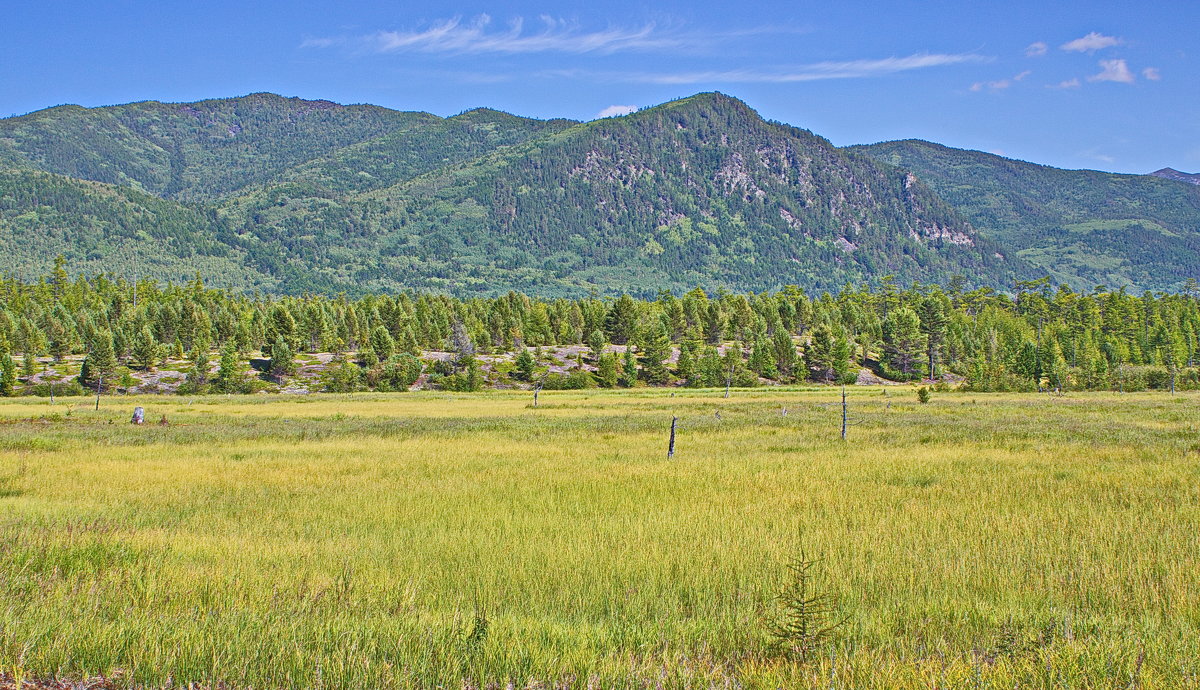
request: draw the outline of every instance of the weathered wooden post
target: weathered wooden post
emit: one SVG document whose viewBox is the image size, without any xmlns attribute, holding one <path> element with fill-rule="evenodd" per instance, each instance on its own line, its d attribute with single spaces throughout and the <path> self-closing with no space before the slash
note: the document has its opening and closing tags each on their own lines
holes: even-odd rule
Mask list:
<svg viewBox="0 0 1200 690">
<path fill-rule="evenodd" d="M 100 398 L 101 392 L 103 384 L 103 379 L 101 375 L 98 379 L 97 392 L 95 405 L 95 409 L 97 412 L 99 408 Z"/>
<path fill-rule="evenodd" d="M 847 433 L 847 402 L 845 385 L 843 385 L 841 389 L 842 409 L 841 440 L 845 441 Z"/>
<path fill-rule="evenodd" d="M 542 387 L 542 382 L 539 381 L 535 386 L 533 392 L 533 407 L 536 408 L 538 407 L 538 399 L 539 393 Z"/>
<path fill-rule="evenodd" d="M 131 421 L 131 424 L 140 425 L 144 423 L 144 409 L 140 406 L 135 407 Z"/>
<path fill-rule="evenodd" d="M 673 416 L 670 431 L 670 435 L 667 456 L 669 460 L 673 457 L 675 449 L 675 443 L 677 423 L 677 417 Z"/>
</svg>

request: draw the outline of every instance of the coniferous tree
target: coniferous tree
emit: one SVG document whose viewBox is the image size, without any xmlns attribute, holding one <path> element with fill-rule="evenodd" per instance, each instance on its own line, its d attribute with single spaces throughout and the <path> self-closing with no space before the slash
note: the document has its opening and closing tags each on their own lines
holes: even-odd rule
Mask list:
<svg viewBox="0 0 1200 690">
<path fill-rule="evenodd" d="M 646 381 L 652 384 L 662 384 L 670 379 L 665 361 L 671 354 L 670 338 L 667 325 L 659 320 L 655 320 L 659 322 L 650 324 L 644 331 L 644 335 L 641 339 L 641 354 L 643 375 Z"/>
<path fill-rule="evenodd" d="M 110 380 L 118 364 L 114 350 L 112 333 L 105 330 L 98 332 L 93 339 L 86 359 L 88 366 L 88 377 L 82 381 L 87 385 L 98 385 L 105 380 Z"/>
<path fill-rule="evenodd" d="M 924 350 L 924 338 L 921 333 L 919 316 L 907 305 L 893 309 L 884 320 L 882 344 L 884 351 L 884 363 L 890 373 L 904 381 L 920 377 L 920 364 Z"/>
<path fill-rule="evenodd" d="M 370 341 L 371 348 L 382 362 L 391 358 L 396 351 L 396 343 L 386 327 L 381 325 L 372 330 Z"/>
<path fill-rule="evenodd" d="M 772 339 L 772 346 L 776 367 L 781 381 L 786 382 L 792 381 L 796 374 L 798 357 L 796 348 L 789 332 L 781 328 L 776 330 Z"/>
<path fill-rule="evenodd" d="M 11 356 L 8 339 L 0 337 L 0 396 L 9 397 L 15 395 L 17 378 L 17 368 Z"/>
<path fill-rule="evenodd" d="M 532 382 L 537 364 L 537 361 L 527 348 L 522 347 L 514 361 L 515 368 L 513 377 L 521 381 Z"/>
<path fill-rule="evenodd" d="M 279 333 L 270 347 L 270 372 L 276 379 L 277 383 L 282 384 L 284 375 L 290 374 L 295 370 L 294 353 L 285 335 Z"/>
<path fill-rule="evenodd" d="M 148 371 L 153 369 L 155 364 L 158 353 L 158 347 L 151 330 L 148 326 L 144 326 L 134 338 L 132 346 L 132 356 L 135 364 Z"/>
<path fill-rule="evenodd" d="M 627 347 L 623 356 L 623 363 L 618 378 L 618 384 L 622 387 L 631 387 L 635 385 L 638 377 L 638 370 L 635 355 L 632 347 Z"/>
<path fill-rule="evenodd" d="M 600 386 L 606 388 L 615 388 L 618 384 L 618 366 L 616 354 L 611 352 L 606 352 L 601 355 L 597 364 L 597 381 Z"/>
<path fill-rule="evenodd" d="M 589 334 L 588 343 L 592 360 L 598 363 L 600 358 L 604 351 L 606 345 L 604 335 L 599 329 L 595 329 Z"/>
<path fill-rule="evenodd" d="M 242 387 L 244 377 L 236 344 L 231 340 L 222 348 L 217 372 L 213 384 L 214 388 L 219 392 L 228 393 L 238 392 Z"/>
</svg>

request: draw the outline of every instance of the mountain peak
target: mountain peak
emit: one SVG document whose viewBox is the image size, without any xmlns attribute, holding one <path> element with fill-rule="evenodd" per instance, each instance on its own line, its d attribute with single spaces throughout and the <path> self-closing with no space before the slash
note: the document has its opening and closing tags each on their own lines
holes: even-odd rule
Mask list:
<svg viewBox="0 0 1200 690">
<path fill-rule="evenodd" d="M 1167 167 L 1149 174 L 1152 176 L 1196 185 L 1200 185 L 1200 173 L 1184 173 L 1169 167 Z"/>
</svg>

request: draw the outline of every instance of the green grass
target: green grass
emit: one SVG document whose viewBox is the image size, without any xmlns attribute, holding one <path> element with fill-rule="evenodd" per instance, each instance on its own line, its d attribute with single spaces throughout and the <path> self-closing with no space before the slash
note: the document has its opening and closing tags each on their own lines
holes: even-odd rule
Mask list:
<svg viewBox="0 0 1200 690">
<path fill-rule="evenodd" d="M 0 410 L 0 671 L 34 677 L 123 674 L 124 682 L 154 686 L 192 682 L 261 688 L 494 687 L 628 687 L 1196 687 L 1200 663 L 1200 439 L 1194 394 L 1072 394 L 1065 397 L 942 393 L 920 406 L 912 389 L 852 390 L 849 442 L 838 440 L 840 414 L 834 389 L 718 391 L 543 392 L 535 411 L 527 393 L 418 394 L 290 397 L 105 398 L 96 413 L 90 400 L 6 400 Z M 775 657 L 767 631 L 790 558 L 820 557 L 818 586 L 836 596 L 846 621 L 817 660 L 804 665 Z M 670 416 L 681 418 L 675 460 L 665 459 Z M 127 424 L 133 405 L 146 407 L 147 426 Z"/>
</svg>

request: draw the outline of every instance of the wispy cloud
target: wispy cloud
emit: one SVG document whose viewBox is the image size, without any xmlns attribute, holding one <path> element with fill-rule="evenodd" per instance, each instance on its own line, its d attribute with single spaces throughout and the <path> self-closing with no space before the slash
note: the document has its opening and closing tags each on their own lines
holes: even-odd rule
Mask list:
<svg viewBox="0 0 1200 690">
<path fill-rule="evenodd" d="M 538 27 L 529 30 L 524 19 L 516 18 L 497 28 L 489 15 L 482 14 L 468 20 L 456 17 L 436 21 L 422 28 L 403 31 L 384 31 L 353 37 L 307 39 L 300 44 L 303 48 L 324 48 L 341 45 L 376 53 L 481 54 L 584 53 L 607 54 L 623 52 L 665 50 L 698 47 L 721 38 L 780 32 L 781 28 L 746 29 L 724 36 L 703 36 L 683 33 L 671 27 L 661 27 L 653 23 L 627 27 L 610 27 L 600 30 L 584 30 L 578 23 L 545 15 L 538 17 Z"/>
<path fill-rule="evenodd" d="M 1040 41 L 1033 43 L 1026 47 L 1025 54 L 1028 57 L 1039 57 L 1047 54 L 1049 47 L 1047 43 Z"/>
<path fill-rule="evenodd" d="M 1101 82 L 1105 81 L 1130 84 L 1135 82 L 1135 78 L 1124 59 L 1100 60 L 1101 72 L 1088 77 L 1088 80 L 1094 82 Z"/>
<path fill-rule="evenodd" d="M 1073 79 L 1064 80 L 1056 84 L 1048 85 L 1048 88 L 1063 89 L 1075 89 L 1080 88 L 1081 84 L 1080 80 L 1077 78 L 1071 78 Z"/>
<path fill-rule="evenodd" d="M 637 111 L 638 107 L 633 105 L 618 105 L 614 104 L 605 108 L 595 115 L 593 119 L 599 119 L 611 117 L 627 115 Z"/>
<path fill-rule="evenodd" d="M 1159 69 L 1154 67 L 1146 67 L 1142 72 L 1143 77 L 1151 81 L 1160 81 L 1162 77 Z"/>
<path fill-rule="evenodd" d="M 911 56 L 832 62 L 821 62 L 787 68 L 764 69 L 756 68 L 668 73 L 634 72 L 586 72 L 575 70 L 560 70 L 544 73 L 548 76 L 576 77 L 587 76 L 616 81 L 661 84 L 733 83 L 790 83 L 822 80 L 873 77 L 919 69 L 968 63 L 989 62 L 992 58 L 975 54 L 916 54 Z"/>
<path fill-rule="evenodd" d="M 1065 51 L 1072 52 L 1085 52 L 1090 54 L 1102 49 L 1123 44 L 1123 40 L 1116 37 L 1103 35 L 1097 32 L 1092 32 L 1080 38 L 1064 43 L 1060 48 Z"/>
<path fill-rule="evenodd" d="M 1023 80 L 1033 73 L 1031 70 L 1025 70 L 1009 78 L 993 81 L 982 81 L 973 83 L 969 90 L 975 92 L 979 92 L 984 90 L 997 91 L 1007 89 L 1015 83 Z"/>
</svg>

